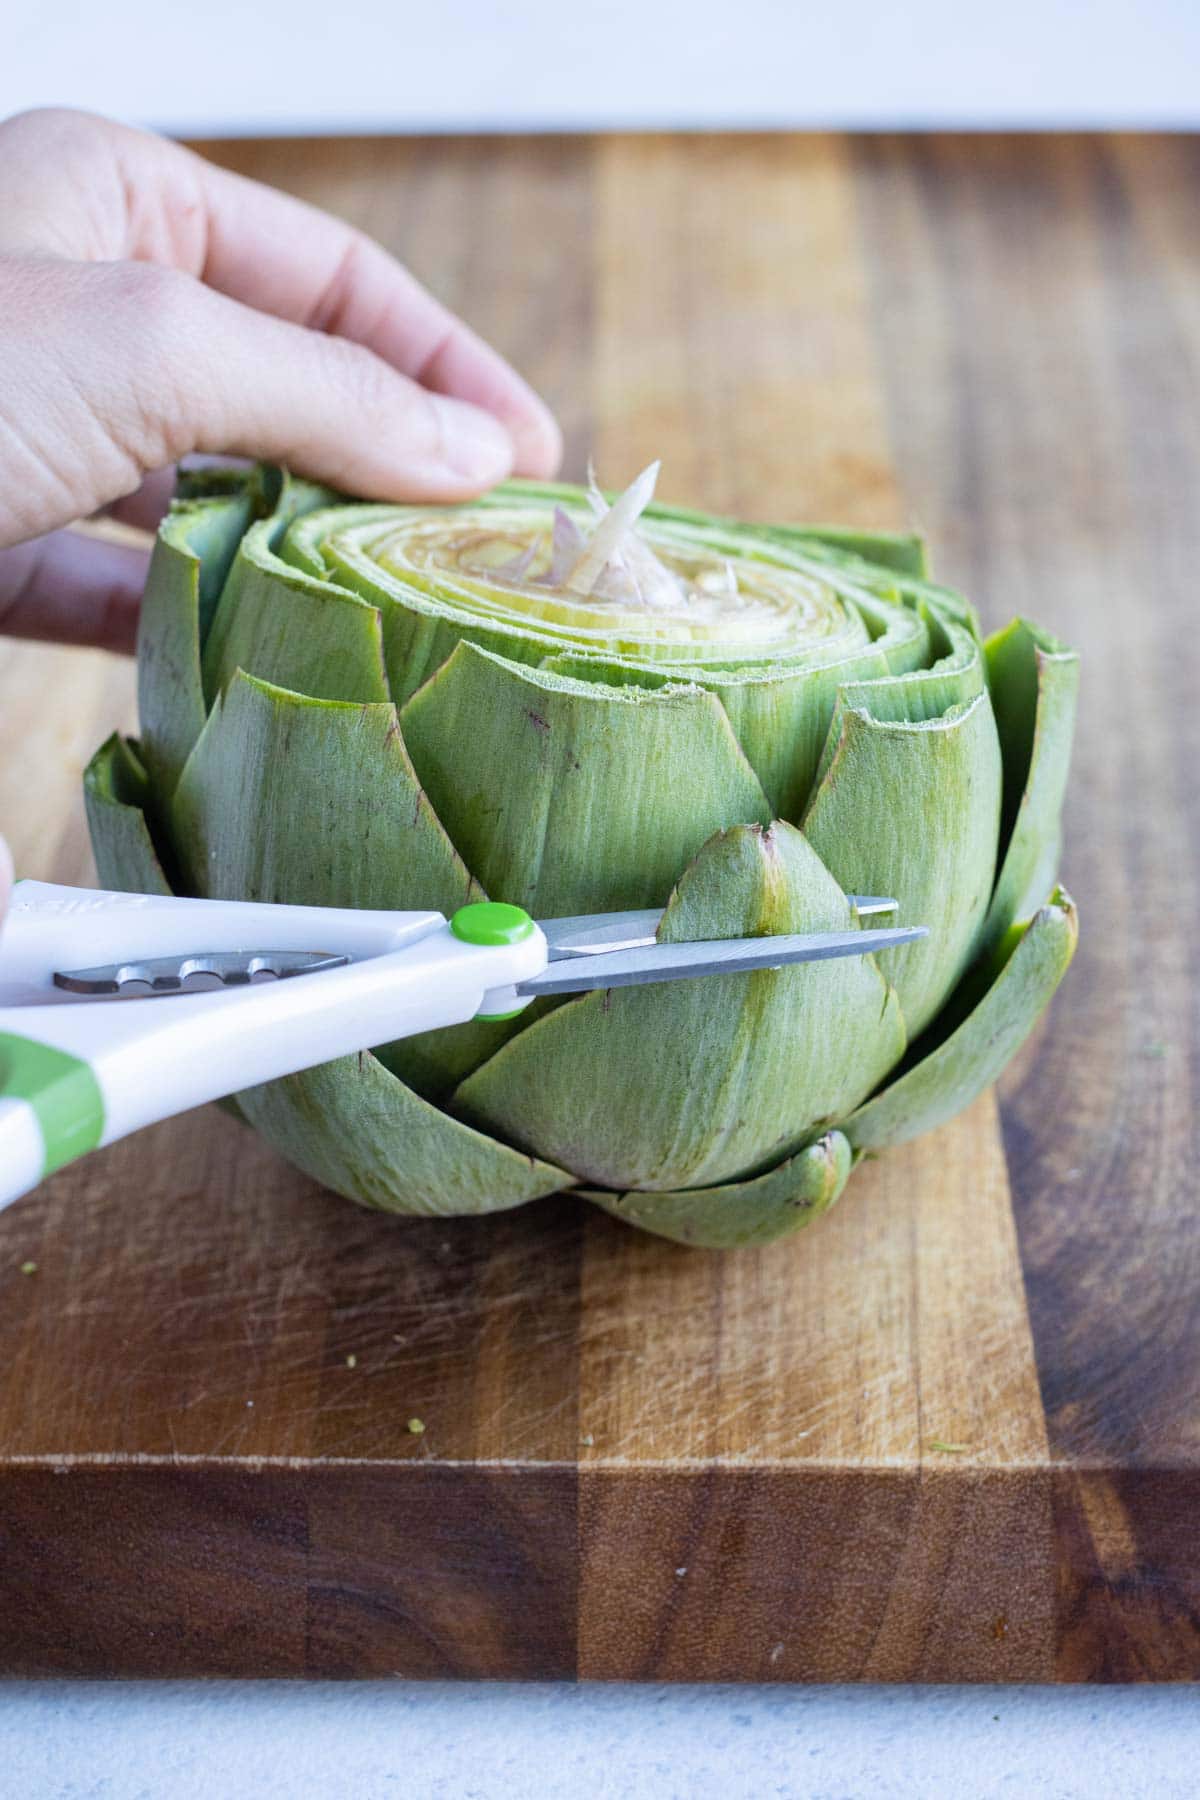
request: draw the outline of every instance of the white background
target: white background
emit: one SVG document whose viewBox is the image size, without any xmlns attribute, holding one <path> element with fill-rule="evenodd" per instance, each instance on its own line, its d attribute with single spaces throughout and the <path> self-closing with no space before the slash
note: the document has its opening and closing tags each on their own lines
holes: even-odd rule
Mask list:
<svg viewBox="0 0 1200 1800">
<path fill-rule="evenodd" d="M 1200 125 L 1200 0 L 820 0 L 427 0 L 420 7 L 397 0 L 92 0 L 0 0 L 0 115 L 34 104 L 71 103 L 180 133 L 748 126 Z M 1197 1701 L 1188 1690 L 574 1689 L 496 1686 L 0 1684 L 0 1789 L 28 1800 L 376 1800 L 380 1796 L 568 1800 L 837 1800 L 1037 1795 L 1039 1800 L 1172 1800 L 1195 1794 L 1200 1748 Z"/>
<path fill-rule="evenodd" d="M 1200 0 L 688 0 L 293 0 L 0 0 L 0 116 L 31 104 L 70 103 L 178 132 L 201 134 L 362 130 L 431 130 L 629 126 L 1194 125 L 1200 122 Z"/>
</svg>

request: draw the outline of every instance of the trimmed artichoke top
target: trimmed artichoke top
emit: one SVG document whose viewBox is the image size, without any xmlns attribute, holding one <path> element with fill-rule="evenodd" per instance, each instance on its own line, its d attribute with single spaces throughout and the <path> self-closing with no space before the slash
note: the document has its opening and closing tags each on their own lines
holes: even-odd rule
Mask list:
<svg viewBox="0 0 1200 1800">
<path fill-rule="evenodd" d="M 984 644 L 968 602 L 928 580 L 917 539 L 817 528 L 742 525 L 653 502 L 656 464 L 610 504 L 596 489 L 516 482 L 456 507 L 358 505 L 270 471 L 189 478 L 160 534 L 142 616 L 140 750 L 110 745 L 88 779 L 93 827 L 105 878 L 167 879 L 215 897 L 450 911 L 484 894 L 543 916 L 661 905 L 663 939 L 848 928 L 848 892 L 888 893 L 929 938 L 882 956 L 539 1004 L 515 1020 L 436 1033 L 242 1097 L 243 1110 L 292 1158 L 346 1194 L 403 1211 L 485 1211 L 570 1185 L 649 1228 L 699 1243 L 759 1241 L 793 1227 L 841 1191 L 853 1149 L 877 1148 L 948 1116 L 990 1080 L 1032 1024 L 1066 964 L 1076 931 L 1069 902 L 1052 898 L 1076 681 L 1075 654 L 1021 620 Z"/>
<path fill-rule="evenodd" d="M 586 653 L 652 659 L 662 668 L 711 660 L 733 663 L 788 656 L 816 637 L 837 636 L 848 624 L 845 609 L 829 583 L 747 553 L 733 535 L 675 528 L 659 518 L 637 527 L 653 492 L 659 466 L 653 463 L 610 508 L 593 482 L 586 491 L 591 518 L 557 502 L 550 523 L 526 505 L 485 502 L 474 508 L 459 508 L 452 523 L 423 514 L 379 528 L 338 531 L 330 543 L 331 555 L 352 558 L 356 549 L 400 582 L 431 575 L 443 591 L 459 583 L 467 610 L 483 607 L 518 630 L 529 629 Z"/>
</svg>

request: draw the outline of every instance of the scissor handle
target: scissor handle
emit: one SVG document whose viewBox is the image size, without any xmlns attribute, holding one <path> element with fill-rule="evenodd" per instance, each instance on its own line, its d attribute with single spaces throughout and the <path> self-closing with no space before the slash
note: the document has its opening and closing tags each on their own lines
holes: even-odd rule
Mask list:
<svg viewBox="0 0 1200 1800">
<path fill-rule="evenodd" d="M 373 915 L 390 924 L 391 949 L 368 949 L 346 965 L 259 986 L 145 999 L 66 999 L 52 988 L 52 969 L 88 961 L 97 940 L 80 959 L 80 938 L 55 926 L 45 942 L 25 897 L 25 950 L 21 951 L 20 905 L 0 946 L 0 992 L 28 992 L 24 1003 L 0 1007 L 0 1206 L 14 1199 L 72 1158 L 178 1112 L 371 1046 L 494 1012 L 514 985 L 545 968 L 547 941 L 535 925 L 515 943 L 470 930 L 481 916 L 509 910 L 482 905 L 463 909 L 450 924 L 439 913 Z M 269 915 L 272 943 L 296 927 L 290 913 L 304 914 L 310 939 L 315 915 L 326 927 L 327 949 L 344 949 L 347 929 L 370 918 L 321 910 L 256 906 L 252 911 Z M 209 934 L 228 925 L 224 903 L 181 901 L 193 943 L 198 907 Z M 148 909 L 114 946 L 116 956 L 136 957 Z M 53 921 L 63 890 L 43 911 Z M 86 911 L 86 897 L 76 893 L 74 904 Z M 188 932 L 174 949 L 187 949 Z M 165 934 L 178 927 L 164 920 Z"/>
<path fill-rule="evenodd" d="M 44 1177 L 101 1144 L 104 1127 L 104 1103 L 96 1077 L 88 1063 L 28 1036 L 0 1031 L 0 1205 L 21 1195 Z"/>
<path fill-rule="evenodd" d="M 315 950 L 359 959 L 403 947 L 442 922 L 440 913 L 337 909 L 90 890 L 28 880 L 14 887 L 8 916 L 0 935 L 0 1008 L 42 998 L 53 989 L 53 972 L 131 960 L 262 947 L 280 951 Z"/>
</svg>

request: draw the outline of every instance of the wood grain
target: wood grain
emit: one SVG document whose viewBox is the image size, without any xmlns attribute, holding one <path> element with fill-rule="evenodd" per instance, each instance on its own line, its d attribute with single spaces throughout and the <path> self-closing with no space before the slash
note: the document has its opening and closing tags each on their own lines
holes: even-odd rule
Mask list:
<svg viewBox="0 0 1200 1800">
<path fill-rule="evenodd" d="M 572 475 L 591 451 L 614 482 L 661 454 L 665 495 L 731 513 L 926 527 L 945 575 L 970 590 L 990 626 L 1023 609 L 1085 648 L 1083 706 L 1066 860 L 1085 920 L 1080 958 L 1046 1022 L 993 1095 L 935 1136 L 860 1169 L 840 1207 L 789 1244 L 720 1256 L 646 1239 L 562 1196 L 486 1222 L 401 1222 L 347 1207 L 288 1169 L 243 1129 L 213 1111 L 165 1125 L 65 1173 L 0 1218 L 0 1668 L 10 1672 L 532 1676 L 798 1680 L 1180 1679 L 1200 1675 L 1200 1350 L 1195 997 L 1188 935 L 1198 896 L 1195 572 L 1199 565 L 1200 149 L 1187 139 L 649 139 L 284 143 L 208 147 L 222 161 L 339 210 L 377 234 L 529 371 L 565 419 Z M 95 741 L 133 716 L 131 671 L 99 656 L 0 646 L 0 820 L 24 873 L 89 879 L 78 776 Z"/>
</svg>

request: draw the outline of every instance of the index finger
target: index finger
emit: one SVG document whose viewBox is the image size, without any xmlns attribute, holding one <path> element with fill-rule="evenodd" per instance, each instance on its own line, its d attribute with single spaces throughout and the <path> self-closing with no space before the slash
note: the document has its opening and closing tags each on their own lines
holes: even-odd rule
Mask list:
<svg viewBox="0 0 1200 1800">
<path fill-rule="evenodd" d="M 548 408 L 509 363 L 424 288 L 404 267 L 368 236 L 316 207 L 209 163 L 180 145 L 91 115 L 49 109 L 21 116 L 0 127 L 4 153 L 0 174 L 0 213 L 6 245 L 93 260 L 133 259 L 176 267 L 246 305 L 297 324 L 353 340 L 433 391 L 477 405 L 500 419 L 513 439 L 517 472 L 542 477 L 556 472 L 562 437 Z"/>
<path fill-rule="evenodd" d="M 309 204 L 188 155 L 204 196 L 207 226 L 203 280 L 232 297 L 292 321 L 356 341 L 426 387 L 487 409 L 508 427 L 517 450 L 516 472 L 537 476 L 553 475 L 561 457 L 561 434 L 546 406 L 510 365 L 371 238 Z"/>
</svg>

